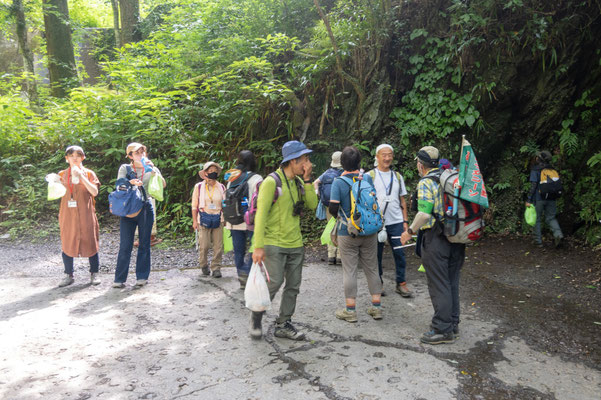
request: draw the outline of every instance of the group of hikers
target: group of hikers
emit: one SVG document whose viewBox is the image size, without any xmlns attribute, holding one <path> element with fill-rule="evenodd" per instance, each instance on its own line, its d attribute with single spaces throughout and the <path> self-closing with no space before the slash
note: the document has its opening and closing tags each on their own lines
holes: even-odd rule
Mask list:
<svg viewBox="0 0 601 400">
<path fill-rule="evenodd" d="M 416 252 L 422 259 L 434 312 L 430 327 L 420 338 L 426 344 L 453 343 L 459 336 L 460 309 L 459 296 L 459 278 L 465 255 L 465 244 L 450 241 L 444 231 L 445 212 L 442 185 L 439 180 L 442 170 L 453 168 L 447 160 L 441 159 L 437 148 L 425 145 L 415 156 L 416 168 L 420 178 L 411 204 L 416 216 L 409 222 L 407 192 L 403 176 L 393 169 L 394 151 L 392 145 L 382 144 L 376 147 L 374 169 L 366 172 L 361 168 L 361 152 L 350 145 L 332 154 L 330 168 L 313 181 L 312 150 L 298 140 L 284 143 L 279 169 L 264 178 L 256 172 L 255 154 L 247 150 L 239 152 L 235 168 L 225 171 L 223 177 L 225 184 L 218 182 L 224 167 L 213 161 L 206 162 L 199 173 L 201 181 L 194 186 L 191 204 L 193 227 L 197 234 L 199 265 L 203 275 L 222 278 L 223 226 L 230 231 L 239 286 L 244 290 L 253 263 L 264 265 L 270 278 L 267 284 L 271 300 L 283 285 L 279 312 L 274 332 L 276 337 L 302 341 L 306 336 L 292 322 L 300 289 L 305 251 L 301 234 L 300 217 L 303 211 L 324 207 L 327 218 L 334 217 L 336 221 L 331 236 L 333 244 L 328 246 L 328 264 L 341 263 L 345 306 L 334 313 L 336 318 L 351 323 L 359 321 L 356 306 L 358 269 L 364 270 L 372 305 L 365 312 L 376 321 L 384 317 L 380 298 L 384 296 L 382 258 L 385 242 L 391 246 L 395 267 L 395 291 L 406 299 L 414 295 L 406 281 L 404 246 L 417 236 Z M 95 201 L 100 183 L 94 172 L 82 166 L 86 154 L 80 146 L 69 146 L 64 156 L 70 167 L 59 173 L 57 179 L 67 190 L 61 200 L 59 216 L 65 277 L 58 286 L 73 284 L 73 257 L 89 257 L 92 285 L 99 285 L 98 271 L 99 227 L 95 212 Z M 113 288 L 123 288 L 127 279 L 136 228 L 138 232 L 135 287 L 146 286 L 151 268 L 151 236 L 156 213 L 153 200 L 147 187 L 152 177 L 158 176 L 165 188 L 166 182 L 158 168 L 148 159 L 146 147 L 140 143 L 129 143 L 125 152 L 129 162 L 119 167 L 116 189 L 125 186 L 137 188 L 143 194 L 143 206 L 135 214 L 120 216 L 120 243 Z M 534 190 L 528 201 L 545 213 L 556 238 L 562 237 L 558 224 L 551 222 L 555 217 L 554 204 L 540 202 Z M 249 336 L 261 339 L 263 312 L 251 311 Z M 537 165 L 549 161 L 545 153 L 537 157 Z M 535 241 L 541 242 L 540 227 L 535 230 Z M 209 264 L 208 252 L 212 247 L 213 255 Z"/>
</svg>

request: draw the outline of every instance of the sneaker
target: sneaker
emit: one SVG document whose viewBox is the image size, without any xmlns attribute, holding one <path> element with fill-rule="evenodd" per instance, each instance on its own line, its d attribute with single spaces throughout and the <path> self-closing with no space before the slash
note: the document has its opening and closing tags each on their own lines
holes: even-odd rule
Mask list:
<svg viewBox="0 0 601 400">
<path fill-rule="evenodd" d="M 250 334 L 251 338 L 257 340 L 261 339 L 262 335 L 262 326 L 261 322 L 264 312 L 251 312 Z"/>
<path fill-rule="evenodd" d="M 118 288 L 116 289 L 123 288 L 125 287 L 125 284 L 122 282 L 115 282 L 112 284 L 112 288 Z"/>
<path fill-rule="evenodd" d="M 555 237 L 554 240 L 554 247 L 556 248 L 560 248 L 562 243 L 562 238 L 560 237 Z"/>
<path fill-rule="evenodd" d="M 90 282 L 91 285 L 98 285 L 102 282 L 101 281 L 98 276 L 98 273 L 91 273 Z"/>
<path fill-rule="evenodd" d="M 413 296 L 412 292 L 408 287 L 406 283 L 407 282 L 403 282 L 399 284 L 397 284 L 395 291 L 403 297 L 406 298 L 410 298 Z"/>
<path fill-rule="evenodd" d="M 423 343 L 432 345 L 448 343 L 453 343 L 455 340 L 454 335 L 452 331 L 447 333 L 440 333 L 432 329 L 431 331 L 424 333 L 420 340 Z"/>
<path fill-rule="evenodd" d="M 358 321 L 356 311 L 350 311 L 345 308 L 343 309 L 337 310 L 335 314 L 336 318 L 349 322 L 353 323 Z"/>
<path fill-rule="evenodd" d="M 381 307 L 375 307 L 371 306 L 367 311 L 367 315 L 368 314 L 375 320 L 381 320 L 383 317 L 383 313 Z"/>
<path fill-rule="evenodd" d="M 210 275 L 210 271 L 211 272 L 209 267 L 208 266 L 204 266 L 203 268 L 202 266 L 202 274 L 206 276 Z"/>
<path fill-rule="evenodd" d="M 277 323 L 274 332 L 274 336 L 281 338 L 286 338 L 292 340 L 305 340 L 305 334 L 300 332 L 294 327 L 290 321 L 287 321 L 283 323 Z"/>
<path fill-rule="evenodd" d="M 222 276 L 222 274 L 220 270 L 215 270 L 212 272 L 212 276 L 215 278 L 221 278 Z"/>
<path fill-rule="evenodd" d="M 58 287 L 65 287 L 70 285 L 74 283 L 74 280 L 72 276 L 68 274 L 65 274 L 65 276 L 61 282 L 59 283 Z"/>
<path fill-rule="evenodd" d="M 340 265 L 342 264 L 342 262 L 340 258 L 336 258 L 336 263 Z"/>
<path fill-rule="evenodd" d="M 543 243 L 541 242 L 536 241 L 535 240 L 534 245 L 539 248 L 543 248 Z"/>
<path fill-rule="evenodd" d="M 141 287 L 146 285 L 147 284 L 147 280 L 145 279 L 138 279 L 135 284 L 134 286 L 137 287 Z"/>
<path fill-rule="evenodd" d="M 328 258 L 328 265 L 336 265 L 336 259 L 335 257 L 332 257 Z"/>
</svg>

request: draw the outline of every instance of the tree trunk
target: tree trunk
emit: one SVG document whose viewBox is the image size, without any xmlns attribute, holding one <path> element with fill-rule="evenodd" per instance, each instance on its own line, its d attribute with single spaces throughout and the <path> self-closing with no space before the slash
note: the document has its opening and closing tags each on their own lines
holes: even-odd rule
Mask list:
<svg viewBox="0 0 601 400">
<path fill-rule="evenodd" d="M 111 4 L 113 12 L 113 22 L 114 26 L 115 42 L 117 48 L 121 47 L 121 35 L 119 17 L 119 7 L 118 0 L 111 0 Z"/>
<path fill-rule="evenodd" d="M 79 85 L 72 41 L 67 0 L 43 0 L 43 9 L 49 72 L 52 91 L 52 95 L 56 97 L 65 97 L 69 88 Z"/>
<path fill-rule="evenodd" d="M 23 58 L 25 70 L 28 76 L 26 81 L 28 97 L 31 105 L 38 105 L 38 97 L 36 80 L 34 68 L 34 57 L 28 43 L 27 27 L 22 0 L 13 0 L 13 10 L 16 21 L 16 31 L 20 48 Z"/>
<path fill-rule="evenodd" d="M 141 40 L 141 34 L 138 29 L 139 17 L 139 0 L 119 0 L 121 31 L 120 45 L 122 46 L 128 43 L 135 42 Z"/>
</svg>

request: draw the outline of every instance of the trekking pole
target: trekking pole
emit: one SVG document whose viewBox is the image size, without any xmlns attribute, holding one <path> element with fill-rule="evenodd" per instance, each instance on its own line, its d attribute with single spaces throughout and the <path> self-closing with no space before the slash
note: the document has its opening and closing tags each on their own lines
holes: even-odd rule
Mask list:
<svg viewBox="0 0 601 400">
<path fill-rule="evenodd" d="M 197 228 L 195 231 L 195 250 L 198 251 L 199 232 L 199 231 Z"/>
<path fill-rule="evenodd" d="M 397 246 L 392 248 L 393 250 L 398 249 L 406 248 L 409 247 L 417 245 L 415 244 L 417 243 L 413 243 L 404 245 L 401 246 Z"/>
</svg>

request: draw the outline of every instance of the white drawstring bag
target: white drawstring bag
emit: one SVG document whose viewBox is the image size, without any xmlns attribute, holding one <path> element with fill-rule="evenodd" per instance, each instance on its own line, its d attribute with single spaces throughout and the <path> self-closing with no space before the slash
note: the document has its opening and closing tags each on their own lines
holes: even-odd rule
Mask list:
<svg viewBox="0 0 601 400">
<path fill-rule="evenodd" d="M 262 312 L 271 308 L 271 301 L 269 292 L 265 278 L 263 275 L 262 270 L 264 271 L 267 277 L 267 281 L 269 281 L 269 275 L 265 267 L 261 264 L 253 263 L 249 274 L 244 293 L 246 307 L 252 311 L 257 312 Z"/>
</svg>

